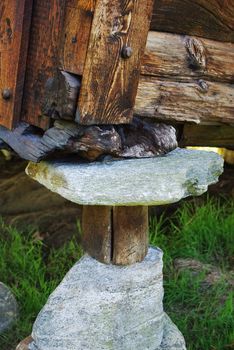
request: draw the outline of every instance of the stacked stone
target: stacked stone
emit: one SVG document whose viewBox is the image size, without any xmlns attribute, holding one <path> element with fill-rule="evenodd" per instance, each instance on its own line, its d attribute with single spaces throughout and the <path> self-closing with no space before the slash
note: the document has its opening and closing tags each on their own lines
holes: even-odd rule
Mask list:
<svg viewBox="0 0 234 350">
<path fill-rule="evenodd" d="M 150 248 L 147 254 L 143 260 L 126 266 L 117 266 L 112 263 L 106 264 L 95 259 L 87 254 L 70 270 L 61 283 L 49 298 L 47 303 L 38 316 L 33 328 L 32 341 L 25 349 L 36 350 L 158 350 L 186 350 L 185 343 L 182 335 L 163 310 L 163 299 L 162 250 Z M 76 203 L 87 205 L 122 206 L 139 205 L 143 206 L 164 204 L 175 202 L 190 195 L 199 195 L 205 192 L 209 184 L 215 183 L 222 172 L 223 160 L 216 153 L 177 149 L 163 157 L 143 159 L 110 161 L 106 163 L 85 163 L 81 164 L 58 161 L 29 164 L 26 173 L 51 190 Z"/>
</svg>

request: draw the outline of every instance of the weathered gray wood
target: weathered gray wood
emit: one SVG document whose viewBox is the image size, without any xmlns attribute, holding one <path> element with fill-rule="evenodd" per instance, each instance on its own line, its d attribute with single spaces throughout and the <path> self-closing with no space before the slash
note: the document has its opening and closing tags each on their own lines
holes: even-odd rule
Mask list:
<svg viewBox="0 0 234 350">
<path fill-rule="evenodd" d="M 45 85 L 45 91 L 42 102 L 41 107 L 42 114 L 43 114 L 54 119 L 63 119 L 74 120 L 77 103 L 78 95 L 80 87 L 80 79 L 79 79 L 73 75 L 63 71 L 58 70 L 53 78 L 49 77 Z"/>
<path fill-rule="evenodd" d="M 75 123 L 64 121 L 56 121 L 53 128 L 48 129 L 45 133 L 40 129 L 22 122 L 15 130 L 10 131 L 3 127 L 0 127 L 0 139 L 6 143 L 17 153 L 23 158 L 37 162 L 50 156 L 51 157 L 64 156 L 74 154 L 77 156 L 77 162 L 81 157 L 92 161 L 106 155 L 128 158 L 134 157 L 139 158 L 154 156 L 167 153 L 177 147 L 176 132 L 174 128 L 168 125 L 147 122 L 134 118 L 132 125 L 118 126 L 82 126 Z"/>
<path fill-rule="evenodd" d="M 178 82 L 176 77 L 174 81 L 153 77 L 141 76 L 136 101 L 134 113 L 138 116 L 142 116 L 170 122 L 192 122 L 205 124 L 234 123 L 234 88 L 232 84 L 214 82 L 202 80 L 198 80 L 191 79 L 186 82 Z"/>
<path fill-rule="evenodd" d="M 111 262 L 112 256 L 112 208 L 108 206 L 84 206 L 82 214 L 82 238 L 84 250 L 90 255 L 94 258 L 101 262 L 109 264 Z"/>
<path fill-rule="evenodd" d="M 233 83 L 234 77 L 234 43 L 227 43 L 206 39 L 168 33 L 156 32 L 151 31 L 148 35 L 147 43 L 144 55 L 142 61 L 141 74 L 146 75 L 150 75 L 177 81 L 187 81 L 191 79 L 199 79 Z"/>
<path fill-rule="evenodd" d="M 148 206 L 139 206 L 135 207 L 113 207 L 113 263 L 117 265 L 129 265 L 138 262 L 142 261 L 145 257 L 148 251 Z"/>
</svg>

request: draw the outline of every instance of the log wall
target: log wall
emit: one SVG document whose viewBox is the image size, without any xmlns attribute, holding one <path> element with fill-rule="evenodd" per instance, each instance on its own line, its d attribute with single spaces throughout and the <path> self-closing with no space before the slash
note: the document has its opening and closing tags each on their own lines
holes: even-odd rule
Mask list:
<svg viewBox="0 0 234 350">
<path fill-rule="evenodd" d="M 234 44 L 221 42 L 202 38 L 158 32 L 149 32 L 145 54 L 143 58 L 141 72 L 141 78 L 139 83 L 135 109 L 135 114 L 139 116 L 148 117 L 160 120 L 172 122 L 191 122 L 205 124 L 218 124 L 222 123 L 229 124 L 234 124 L 234 90 L 233 86 L 234 78 Z"/>
<path fill-rule="evenodd" d="M 234 0 L 155 0 L 153 14 L 151 24 L 151 30 L 160 31 L 197 36 L 227 42 L 234 42 Z"/>
</svg>

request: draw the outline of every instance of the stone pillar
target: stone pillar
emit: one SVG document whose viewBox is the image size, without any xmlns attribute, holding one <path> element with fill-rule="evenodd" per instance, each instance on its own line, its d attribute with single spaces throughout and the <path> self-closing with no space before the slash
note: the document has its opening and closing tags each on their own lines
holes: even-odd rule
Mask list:
<svg viewBox="0 0 234 350">
<path fill-rule="evenodd" d="M 172 203 L 190 195 L 199 195 L 206 191 L 209 184 L 216 182 L 222 171 L 223 162 L 220 156 L 213 153 L 177 149 L 163 157 L 147 159 L 129 160 L 78 164 L 59 161 L 30 164 L 27 169 L 27 174 L 53 191 L 74 202 L 85 205 L 114 207 L 115 216 L 109 219 L 110 208 L 103 211 L 103 221 L 98 217 L 89 225 L 85 225 L 87 250 L 93 257 L 86 255 L 71 269 L 49 299 L 37 318 L 33 327 L 32 340 L 26 349 L 35 350 L 178 350 L 185 350 L 185 343 L 182 335 L 163 310 L 163 298 L 162 253 L 160 249 L 150 248 L 146 256 L 146 211 L 143 206 Z M 128 211 L 131 215 L 129 223 L 123 209 L 116 211 L 116 207 L 141 206 L 140 213 L 141 220 L 137 222 L 133 208 Z M 121 260 L 112 253 L 114 249 L 122 253 Z M 120 266 L 113 264 L 120 261 L 130 265 Z M 124 221 L 126 221 L 126 239 L 124 235 Z M 116 242 L 117 237 L 121 237 L 121 243 Z M 135 258 L 128 259 L 128 252 Z M 142 241 L 142 250 L 139 242 L 139 236 Z M 109 225 L 109 220 L 113 222 L 118 224 Z M 95 226 L 98 234 L 95 238 Z M 107 233 L 102 235 L 102 229 Z M 94 207 L 93 212 L 98 213 Z"/>
</svg>

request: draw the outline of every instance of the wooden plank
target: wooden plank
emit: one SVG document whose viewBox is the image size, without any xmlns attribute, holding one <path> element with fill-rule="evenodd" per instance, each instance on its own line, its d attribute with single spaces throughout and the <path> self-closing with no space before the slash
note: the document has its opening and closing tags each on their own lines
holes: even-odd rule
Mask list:
<svg viewBox="0 0 234 350">
<path fill-rule="evenodd" d="M 151 30 L 163 31 L 167 32 L 192 35 L 228 42 L 234 42 L 234 0 L 192 0 L 155 0 L 151 26 Z"/>
<path fill-rule="evenodd" d="M 83 246 L 86 252 L 99 261 L 109 264 L 111 262 L 112 248 L 112 208 L 107 206 L 83 206 L 82 221 Z"/>
<path fill-rule="evenodd" d="M 165 154 L 177 147 L 176 131 L 172 126 L 168 125 L 148 122 L 134 117 L 132 124 L 117 126 L 111 126 L 107 125 L 99 126 L 95 125 L 89 126 L 83 126 L 73 122 L 61 120 L 55 121 L 54 125 L 43 133 L 41 130 L 24 122 L 18 124 L 16 128 L 12 131 L 4 127 L 0 126 L 0 148 L 6 147 L 6 143 L 19 155 L 23 158 L 35 162 L 41 161 L 42 159 L 64 157 L 75 154 L 77 160 L 86 159 L 90 161 L 105 159 L 108 155 L 117 158 L 142 158 Z"/>
<path fill-rule="evenodd" d="M 144 51 L 151 15 L 153 0 L 97 0 L 91 33 L 89 46 L 85 65 L 77 115 L 77 121 L 82 124 L 110 124 L 129 123 L 132 118 L 132 111 L 134 104 L 138 84 L 140 69 L 140 60 Z"/>
<path fill-rule="evenodd" d="M 113 230 L 114 234 L 113 247 L 113 263 L 119 265 L 127 265 L 142 261 L 146 255 L 148 250 L 148 207 L 140 206 L 135 207 L 113 207 Z"/>
<path fill-rule="evenodd" d="M 141 76 L 136 101 L 135 110 L 135 114 L 139 116 L 154 118 L 160 120 L 172 122 L 176 121 L 181 122 L 192 122 L 205 124 L 234 123 L 234 90 L 233 85 L 207 81 L 202 80 L 196 81 L 192 79 L 187 82 L 168 81 L 154 77 Z"/>
<path fill-rule="evenodd" d="M 26 61 L 28 46 L 28 39 L 31 20 L 32 0 L 26 0 L 19 1 L 11 0 L 1 0 L 0 5 L 0 124 L 8 128 L 12 128 L 16 124 L 19 119 L 20 115 L 22 100 L 25 72 Z"/>
<path fill-rule="evenodd" d="M 217 147 L 234 148 L 234 126 L 227 125 L 217 126 L 208 125 L 210 126 L 204 125 L 199 126 L 197 125 L 185 124 L 182 138 L 180 142 L 180 146 L 192 146 Z"/>
<path fill-rule="evenodd" d="M 234 43 L 225 43 L 208 39 L 185 36 L 174 34 L 158 32 L 149 32 L 148 36 L 146 49 L 142 61 L 141 74 L 146 75 L 150 75 L 180 81 L 187 81 L 191 78 L 196 79 L 208 79 L 213 81 L 228 82 L 233 83 L 234 75 Z"/>
<path fill-rule="evenodd" d="M 88 47 L 90 33 L 93 16 L 94 8 L 94 1 L 71 0 L 67 0 L 66 3 L 64 30 L 61 34 L 63 44 L 61 45 L 60 60 L 60 65 L 62 70 L 73 73 L 79 75 L 83 74 L 85 60 Z"/>
<path fill-rule="evenodd" d="M 33 14 L 29 47 L 29 51 L 27 65 L 24 96 L 23 100 L 22 119 L 30 124 L 36 125 L 43 128 L 47 128 L 49 125 L 49 118 L 43 116 L 42 109 L 45 97 L 45 87 L 50 81 L 49 79 L 55 78 L 58 72 L 61 34 L 63 27 L 65 0 L 34 0 L 33 5 Z"/>
</svg>

